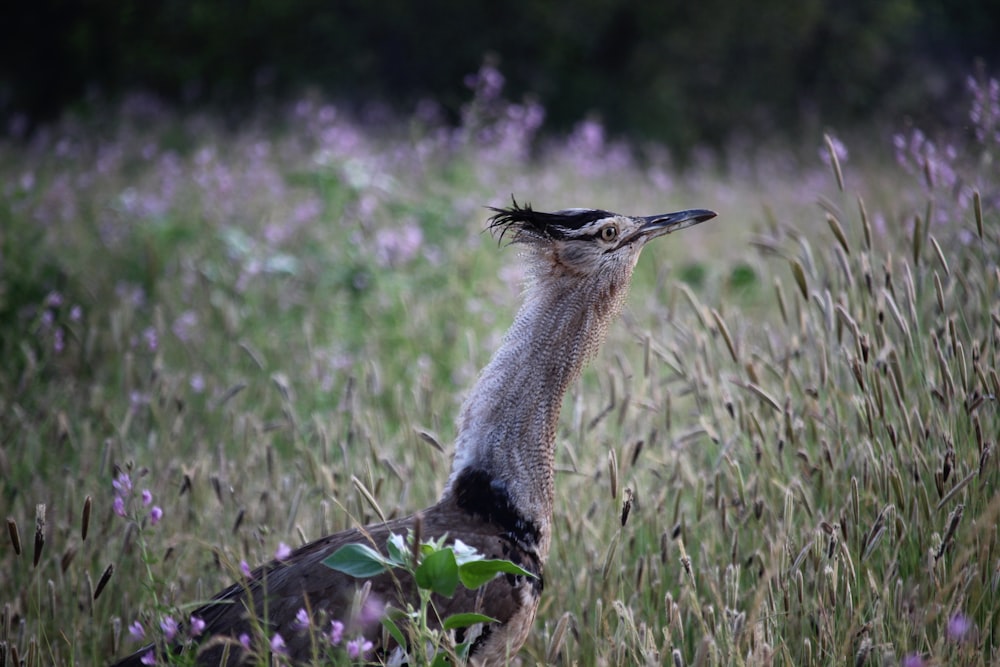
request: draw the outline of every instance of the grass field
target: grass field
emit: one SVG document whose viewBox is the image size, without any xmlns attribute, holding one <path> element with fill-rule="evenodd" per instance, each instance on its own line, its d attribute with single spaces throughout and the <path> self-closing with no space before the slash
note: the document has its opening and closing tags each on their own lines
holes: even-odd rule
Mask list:
<svg viewBox="0 0 1000 667">
<path fill-rule="evenodd" d="M 377 131 L 309 98 L 234 129 L 215 117 L 178 116 L 139 96 L 101 116 L 62 121 L 27 142 L 0 142 L 0 507 L 11 538 L 0 541 L 0 665 L 98 665 L 140 646 L 127 629 L 138 619 L 149 632 L 233 580 L 241 562 L 262 563 L 278 549 L 377 518 L 369 494 L 389 517 L 433 503 L 448 476 L 455 415 L 466 390 L 495 349 L 518 304 L 521 272 L 516 251 L 485 234 L 486 207 L 525 199 L 541 210 L 588 205 L 642 216 L 695 206 L 716 209 L 719 218 L 646 248 L 627 307 L 604 349 L 566 399 L 559 438 L 555 537 L 535 632 L 519 656 L 523 665 L 986 665 L 1000 662 L 1000 467 L 996 449 L 1000 423 L 1000 192 L 997 109 L 951 146 L 914 132 L 843 147 L 832 137 L 800 150 L 732 148 L 724 161 L 705 152 L 681 170 L 660 150 L 609 142 L 592 121 L 562 140 L 536 138 L 540 109 L 475 98 L 457 130 L 418 116 Z M 112 487 L 122 470 L 135 481 L 131 494 Z"/>
</svg>

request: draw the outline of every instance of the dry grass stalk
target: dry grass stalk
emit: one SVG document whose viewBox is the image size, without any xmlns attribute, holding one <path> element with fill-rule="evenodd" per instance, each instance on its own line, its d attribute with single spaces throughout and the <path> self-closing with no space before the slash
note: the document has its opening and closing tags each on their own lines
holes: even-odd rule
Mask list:
<svg viewBox="0 0 1000 667">
<path fill-rule="evenodd" d="M 36 504 L 35 529 L 33 559 L 33 566 L 36 568 L 40 560 L 43 547 L 45 543 L 46 509 L 46 504 Z"/>
<path fill-rule="evenodd" d="M 566 641 L 566 632 L 573 617 L 571 612 L 564 612 L 557 622 L 549 641 L 546 651 L 546 660 L 547 664 L 554 664 L 558 662 Z"/>
<path fill-rule="evenodd" d="M 949 515 L 948 523 L 945 534 L 943 538 L 940 546 L 935 555 L 935 561 L 938 561 L 942 557 L 954 538 L 955 532 L 964 512 L 964 504 L 959 503 Z"/>
<path fill-rule="evenodd" d="M 802 264 L 797 259 L 793 259 L 791 262 L 792 273 L 803 299 L 808 301 L 808 286 L 805 271 Z"/>
<path fill-rule="evenodd" d="M 710 310 L 718 328 L 724 339 L 731 357 L 734 363 L 739 363 L 739 360 L 734 341 L 724 320 L 719 312 L 714 308 Z"/>
<path fill-rule="evenodd" d="M 843 193 L 845 189 L 843 175 L 839 161 L 833 138 L 828 134 L 824 134 L 824 140 L 831 165 L 833 169 L 839 191 Z"/>
<path fill-rule="evenodd" d="M 375 497 L 358 477 L 352 475 L 351 478 L 352 484 L 366 502 L 375 512 L 379 517 L 382 522 L 386 522 L 386 516 Z"/>
<path fill-rule="evenodd" d="M 610 487 L 610 492 L 612 500 L 617 499 L 617 494 L 619 479 L 617 456 L 614 448 L 609 448 L 608 453 L 608 468 Z"/>
<path fill-rule="evenodd" d="M 984 240 L 984 229 L 981 196 L 978 190 L 973 190 L 973 207 L 977 231 L 979 237 L 981 241 Z"/>
<path fill-rule="evenodd" d="M 114 571 L 114 564 L 109 564 L 103 572 L 101 577 L 98 582 L 97 586 L 93 593 L 92 599 L 96 601 L 103 591 L 110 579 Z"/>
<path fill-rule="evenodd" d="M 15 554 L 19 556 L 22 552 L 21 541 L 17 524 L 15 519 L 8 517 L 7 522 L 8 532 Z"/>
<path fill-rule="evenodd" d="M 846 254 L 850 256 L 850 248 L 843 228 L 837 218 L 832 214 L 828 212 L 826 216 L 827 223 L 838 242 Z"/>
<path fill-rule="evenodd" d="M 866 250 L 870 252 L 872 249 L 872 232 L 866 208 L 862 198 L 859 194 L 857 198 L 860 218 L 861 218 Z"/>
</svg>

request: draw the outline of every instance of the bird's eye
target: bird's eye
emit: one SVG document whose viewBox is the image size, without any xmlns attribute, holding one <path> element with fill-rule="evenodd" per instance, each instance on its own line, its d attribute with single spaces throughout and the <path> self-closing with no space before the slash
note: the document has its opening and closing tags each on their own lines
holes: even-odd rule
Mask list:
<svg viewBox="0 0 1000 667">
<path fill-rule="evenodd" d="M 616 226 L 612 224 L 604 227 L 600 232 L 602 240 L 606 242 L 610 242 L 615 240 L 618 234 L 618 230 Z"/>
</svg>

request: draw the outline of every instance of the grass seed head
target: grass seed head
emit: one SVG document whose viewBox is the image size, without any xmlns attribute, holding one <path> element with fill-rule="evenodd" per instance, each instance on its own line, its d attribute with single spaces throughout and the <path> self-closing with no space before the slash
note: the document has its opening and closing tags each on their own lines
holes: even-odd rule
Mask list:
<svg viewBox="0 0 1000 667">
<path fill-rule="evenodd" d="M 35 529 L 33 559 L 33 566 L 37 567 L 40 560 L 43 547 L 45 543 L 46 509 L 46 504 L 36 504 Z"/>
</svg>

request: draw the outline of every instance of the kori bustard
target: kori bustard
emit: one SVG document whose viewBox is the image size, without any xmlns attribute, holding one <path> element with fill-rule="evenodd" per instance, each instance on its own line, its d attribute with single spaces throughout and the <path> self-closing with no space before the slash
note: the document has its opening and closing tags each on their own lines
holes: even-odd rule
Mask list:
<svg viewBox="0 0 1000 667">
<path fill-rule="evenodd" d="M 557 424 L 564 393 L 602 343 L 609 323 L 622 307 L 640 251 L 650 240 L 716 217 L 712 210 L 691 210 L 636 218 L 595 209 L 568 209 L 549 214 L 513 202 L 512 207 L 493 209 L 489 228 L 526 249 L 529 280 L 523 303 L 501 345 L 477 379 L 459 414 L 453 469 L 437 504 L 408 517 L 340 532 L 297 548 L 288 558 L 262 565 L 245 580 L 226 589 L 192 614 L 205 622 L 197 663 L 239 665 L 252 660 L 237 638 L 253 631 L 253 623 L 266 622 L 267 637 L 281 634 L 289 660 L 306 663 L 313 655 L 310 636 L 301 630 L 300 609 L 341 619 L 354 603 L 360 585 L 373 598 L 403 609 L 416 596 L 412 582 L 388 572 L 363 582 L 322 565 L 323 560 L 348 543 L 364 543 L 384 551 L 388 537 L 418 527 L 421 537 L 460 540 L 490 558 L 511 560 L 536 577 L 499 576 L 475 592 L 460 587 L 452 599 L 435 599 L 439 619 L 460 612 L 479 612 L 497 621 L 477 627 L 464 639 L 471 642 L 469 663 L 486 666 L 507 664 L 527 639 L 542 591 L 543 571 L 551 544 L 554 491 L 554 450 Z M 372 655 L 402 665 L 405 648 L 381 643 L 382 633 L 376 622 L 369 630 Z M 119 665 L 139 665 L 148 648 L 122 660 Z"/>
</svg>

